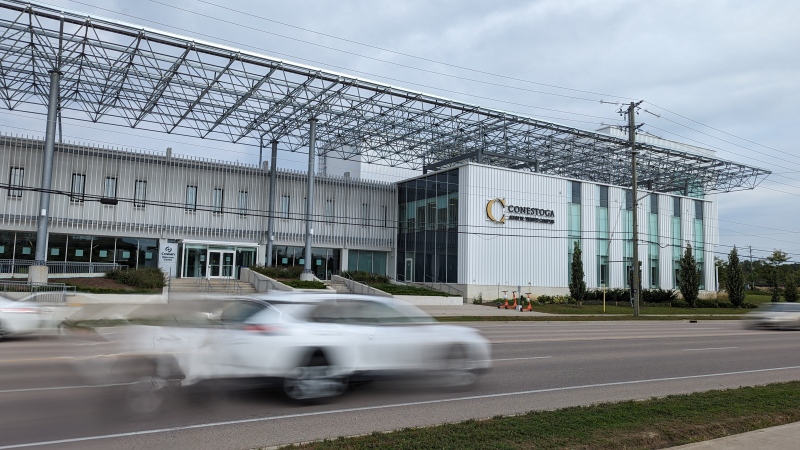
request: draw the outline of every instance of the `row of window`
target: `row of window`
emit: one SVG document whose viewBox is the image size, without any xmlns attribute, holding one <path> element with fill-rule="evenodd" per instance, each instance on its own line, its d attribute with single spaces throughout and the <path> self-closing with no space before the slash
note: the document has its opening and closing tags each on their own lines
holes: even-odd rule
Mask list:
<svg viewBox="0 0 800 450">
<path fill-rule="evenodd" d="M 185 210 L 189 212 L 193 212 L 197 210 L 198 187 L 195 185 L 187 185 L 186 189 L 185 206 Z M 211 209 L 213 213 L 218 214 L 223 213 L 224 192 L 224 188 L 214 188 L 212 192 L 212 202 Z M 240 215 L 247 215 L 249 200 L 249 192 L 246 190 L 240 190 L 238 194 L 238 198 L 237 213 Z"/>
<path fill-rule="evenodd" d="M 385 205 L 380 205 L 380 215 L 376 218 L 371 218 L 370 203 L 362 203 L 361 212 L 361 226 L 380 225 L 387 228 L 389 225 L 387 209 Z M 290 195 L 282 195 L 280 198 L 278 217 L 286 219 L 290 218 Z M 324 211 L 324 221 L 330 223 L 334 223 L 335 199 L 326 199 Z M 306 197 L 303 197 L 303 204 L 305 204 Z"/>
</svg>

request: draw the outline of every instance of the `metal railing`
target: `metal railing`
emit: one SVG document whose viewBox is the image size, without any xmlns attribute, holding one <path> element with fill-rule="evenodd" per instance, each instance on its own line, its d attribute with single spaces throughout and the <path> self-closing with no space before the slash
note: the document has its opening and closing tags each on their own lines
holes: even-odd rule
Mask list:
<svg viewBox="0 0 800 450">
<path fill-rule="evenodd" d="M 67 296 L 75 295 L 77 287 L 65 285 L 64 283 L 33 283 L 18 281 L 0 281 L 0 291 L 3 296 L 16 300 L 20 300 L 50 303 L 65 303 Z"/>
<path fill-rule="evenodd" d="M 200 292 L 211 292 L 233 294 L 238 295 L 242 293 L 242 289 L 237 279 L 231 277 L 229 278 L 224 278 L 214 279 L 214 284 L 210 278 L 198 278 L 198 288 Z"/>
<path fill-rule="evenodd" d="M 86 274 L 105 273 L 109 271 L 127 269 L 127 266 L 115 263 L 99 262 L 76 262 L 54 261 L 46 261 L 49 274 Z M 27 274 L 30 266 L 34 265 L 35 261 L 31 260 L 0 259 L 0 274 Z"/>
<path fill-rule="evenodd" d="M 450 295 L 458 296 L 463 298 L 463 292 L 459 289 L 447 283 L 438 281 L 439 280 L 429 275 L 426 275 L 426 277 L 431 279 L 430 281 L 416 282 L 408 282 L 408 284 L 416 284 L 425 286 L 437 290 L 442 291 Z"/>
</svg>

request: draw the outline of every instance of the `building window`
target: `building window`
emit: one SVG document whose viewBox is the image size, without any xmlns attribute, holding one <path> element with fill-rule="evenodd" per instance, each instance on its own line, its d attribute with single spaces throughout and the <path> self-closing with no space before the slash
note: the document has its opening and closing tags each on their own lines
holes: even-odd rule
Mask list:
<svg viewBox="0 0 800 450">
<path fill-rule="evenodd" d="M 117 177 L 106 177 L 105 180 L 103 193 L 103 197 L 112 199 L 117 197 Z"/>
<path fill-rule="evenodd" d="M 632 212 L 634 203 L 632 190 L 625 190 L 625 209 Z"/>
<path fill-rule="evenodd" d="M 144 208 L 146 203 L 146 198 L 147 180 L 136 180 L 134 187 L 134 199 L 133 206 L 137 208 Z"/>
<path fill-rule="evenodd" d="M 76 203 L 81 203 L 84 201 L 85 191 L 85 174 L 72 174 L 72 181 L 71 185 L 70 198 L 71 202 Z"/>
<path fill-rule="evenodd" d="M 245 190 L 240 190 L 238 200 L 238 214 L 243 216 L 247 215 L 248 209 L 248 199 L 249 193 Z"/>
<path fill-rule="evenodd" d="M 216 214 L 221 214 L 223 211 L 223 202 L 224 190 L 221 188 L 216 188 L 213 190 L 212 205 L 212 212 Z"/>
<path fill-rule="evenodd" d="M 8 197 L 17 198 L 22 198 L 22 189 L 13 189 L 13 187 L 22 187 L 24 179 L 24 168 L 20 167 L 11 167 L 9 174 L 9 182 Z"/>
<path fill-rule="evenodd" d="M 196 211 L 197 203 L 197 186 L 191 185 L 187 185 L 186 189 L 185 200 L 185 210 L 193 212 Z"/>
<path fill-rule="evenodd" d="M 610 207 L 609 206 L 609 190 L 608 186 L 598 186 L 599 188 L 599 207 L 606 208 Z"/>
<path fill-rule="evenodd" d="M 656 216 L 659 212 L 659 207 L 658 194 L 654 193 L 650 193 L 650 213 L 652 214 L 656 214 Z"/>
<path fill-rule="evenodd" d="M 289 218 L 290 200 L 290 196 L 286 195 L 282 195 L 280 201 L 280 217 L 287 219 Z"/>
<path fill-rule="evenodd" d="M 381 205 L 381 214 L 383 222 L 383 227 L 386 228 L 388 227 L 388 216 L 387 209 L 385 205 Z M 439 210 L 444 212 L 441 224 L 442 230 L 446 226 L 447 210 L 443 208 Z"/>
<path fill-rule="evenodd" d="M 366 226 L 369 225 L 369 204 L 367 203 L 362 203 L 362 226 Z"/>
<path fill-rule="evenodd" d="M 326 200 L 325 209 L 325 220 L 329 222 L 333 222 L 334 208 L 334 199 L 328 199 Z"/>
</svg>

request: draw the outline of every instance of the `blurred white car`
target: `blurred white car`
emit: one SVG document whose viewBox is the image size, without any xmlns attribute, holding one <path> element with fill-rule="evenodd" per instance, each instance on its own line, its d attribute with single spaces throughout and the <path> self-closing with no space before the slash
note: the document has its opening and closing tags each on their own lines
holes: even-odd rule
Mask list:
<svg viewBox="0 0 800 450">
<path fill-rule="evenodd" d="M 800 303 L 775 302 L 773 303 L 765 303 L 759 306 L 757 310 L 749 312 L 744 316 L 745 326 L 749 328 L 795 329 L 800 327 Z"/>
<path fill-rule="evenodd" d="M 454 385 L 467 385 L 474 382 L 478 373 L 491 367 L 490 344 L 480 333 L 468 327 L 439 324 L 423 311 L 409 304 L 390 298 L 312 294 L 287 295 L 283 294 L 237 298 L 229 301 L 219 315 L 205 324 L 194 323 L 190 326 L 129 326 L 115 331 L 126 355 L 151 355 L 157 379 L 181 378 L 183 386 L 205 380 L 239 378 L 265 378 L 279 380 L 287 397 L 298 400 L 331 397 L 343 393 L 349 381 L 410 374 L 432 373 Z M 149 386 L 161 387 L 165 383 L 148 381 Z"/>
<path fill-rule="evenodd" d="M 39 333 L 45 330 L 54 329 L 54 324 L 53 326 L 55 307 L 43 305 L 32 300 L 35 295 L 18 300 L 11 299 L 6 297 L 0 296 L 0 339 L 5 337 Z"/>
</svg>

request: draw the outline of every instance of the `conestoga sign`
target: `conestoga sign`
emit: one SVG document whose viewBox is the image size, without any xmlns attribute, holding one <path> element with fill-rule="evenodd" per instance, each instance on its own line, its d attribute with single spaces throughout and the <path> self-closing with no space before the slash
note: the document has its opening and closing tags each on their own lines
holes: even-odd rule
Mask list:
<svg viewBox="0 0 800 450">
<path fill-rule="evenodd" d="M 488 201 L 486 207 L 486 213 L 489 220 L 495 222 L 505 224 L 505 220 L 515 220 L 529 222 L 553 224 L 555 215 L 553 210 L 513 205 L 507 204 L 505 198 L 496 198 Z M 502 214 L 499 219 L 494 212 L 495 204 L 500 204 Z"/>
</svg>

